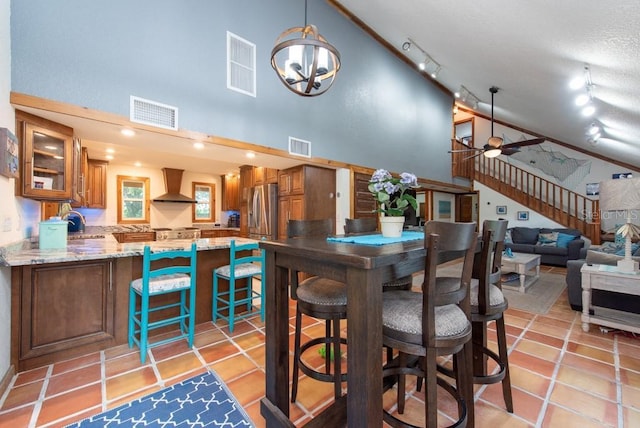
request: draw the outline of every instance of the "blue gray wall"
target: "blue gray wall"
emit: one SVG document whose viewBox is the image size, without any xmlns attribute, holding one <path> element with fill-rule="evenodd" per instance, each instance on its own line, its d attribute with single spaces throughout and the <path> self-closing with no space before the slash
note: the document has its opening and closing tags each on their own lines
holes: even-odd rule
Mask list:
<svg viewBox="0 0 640 428">
<path fill-rule="evenodd" d="M 284 29 L 304 24 L 304 2 L 300 0 L 95 0 L 13 0 L 11 4 L 12 90 L 18 92 L 79 105 L 128 117 L 130 94 L 179 107 L 179 127 L 286 150 L 289 135 L 311 141 L 313 155 L 370 167 L 413 172 L 422 177 L 451 183 L 449 154 L 452 121 L 451 112 L 452 98 L 395 57 L 322 0 L 309 0 L 308 19 L 342 54 L 342 68 L 332 88 L 322 96 L 311 98 L 299 97 L 283 87 L 270 65 L 270 52 L 278 36 Z M 226 30 L 257 44 L 257 97 L 253 98 L 226 89 Z"/>
</svg>

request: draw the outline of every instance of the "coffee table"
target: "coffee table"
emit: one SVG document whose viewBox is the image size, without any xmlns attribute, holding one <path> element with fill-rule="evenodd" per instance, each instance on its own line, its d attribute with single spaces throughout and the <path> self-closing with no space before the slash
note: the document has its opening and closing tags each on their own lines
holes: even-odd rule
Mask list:
<svg viewBox="0 0 640 428">
<path fill-rule="evenodd" d="M 526 293 L 526 288 L 539 279 L 540 271 L 540 255 L 523 253 L 513 253 L 513 257 L 508 257 L 503 254 L 501 266 L 503 273 L 510 272 L 515 272 L 519 274 L 520 284 L 518 290 L 522 293 Z M 535 268 L 535 273 L 529 272 Z M 505 285 L 509 286 L 506 282 L 501 285 Z"/>
</svg>

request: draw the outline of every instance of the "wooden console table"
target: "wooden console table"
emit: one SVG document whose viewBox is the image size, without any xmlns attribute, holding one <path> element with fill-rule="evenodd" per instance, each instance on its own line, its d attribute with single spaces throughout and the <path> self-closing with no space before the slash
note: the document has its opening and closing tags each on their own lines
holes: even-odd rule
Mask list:
<svg viewBox="0 0 640 428">
<path fill-rule="evenodd" d="M 631 295 L 640 295 L 640 274 L 630 274 L 615 272 L 616 266 L 594 265 L 589 265 L 585 264 L 581 269 L 582 281 L 582 303 L 583 309 L 582 318 L 582 327 L 585 332 L 589 332 L 589 323 L 593 323 L 636 333 L 640 333 L 640 315 L 613 309 L 594 306 L 591 303 L 591 290 L 596 289 Z"/>
</svg>

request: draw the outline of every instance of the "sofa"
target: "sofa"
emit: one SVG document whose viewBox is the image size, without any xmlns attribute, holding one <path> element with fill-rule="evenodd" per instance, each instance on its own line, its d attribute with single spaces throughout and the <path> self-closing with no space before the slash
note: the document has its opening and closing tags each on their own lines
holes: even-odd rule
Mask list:
<svg viewBox="0 0 640 428">
<path fill-rule="evenodd" d="M 542 264 L 561 266 L 566 266 L 568 260 L 574 260 L 580 258 L 580 250 L 584 247 L 588 247 L 586 238 L 582 236 L 580 231 L 576 229 L 558 228 L 545 228 L 513 227 L 508 230 L 505 239 L 505 247 L 511 249 L 511 252 L 536 254 L 540 255 Z"/>
<path fill-rule="evenodd" d="M 619 245 L 616 249 L 609 245 L 603 245 L 599 247 L 593 247 L 588 250 L 581 250 L 581 259 L 573 260 L 569 260 L 567 264 L 566 279 L 568 298 L 571 308 L 577 311 L 582 311 L 582 282 L 581 269 L 584 264 L 595 264 L 616 265 L 618 260 L 623 259 L 624 250 Z M 622 294 L 601 290 L 592 290 L 592 304 L 598 306 L 626 311 L 640 314 L 640 296 Z M 640 247 L 636 246 L 632 258 L 636 260 L 640 261 Z"/>
</svg>

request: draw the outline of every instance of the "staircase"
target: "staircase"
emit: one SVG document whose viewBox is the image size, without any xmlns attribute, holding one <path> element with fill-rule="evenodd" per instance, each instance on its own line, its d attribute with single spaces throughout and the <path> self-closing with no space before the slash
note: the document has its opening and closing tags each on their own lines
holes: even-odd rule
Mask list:
<svg viewBox="0 0 640 428">
<path fill-rule="evenodd" d="M 469 153 L 453 153 L 452 171 L 454 176 L 463 177 L 477 181 L 540 214 L 566 227 L 580 230 L 582 234 L 591 240 L 593 244 L 600 244 L 600 218 L 599 201 L 581 195 L 497 158 L 488 158 L 481 155 L 469 159 Z M 453 139 L 453 145 L 459 145 L 456 149 L 466 148 Z"/>
</svg>

